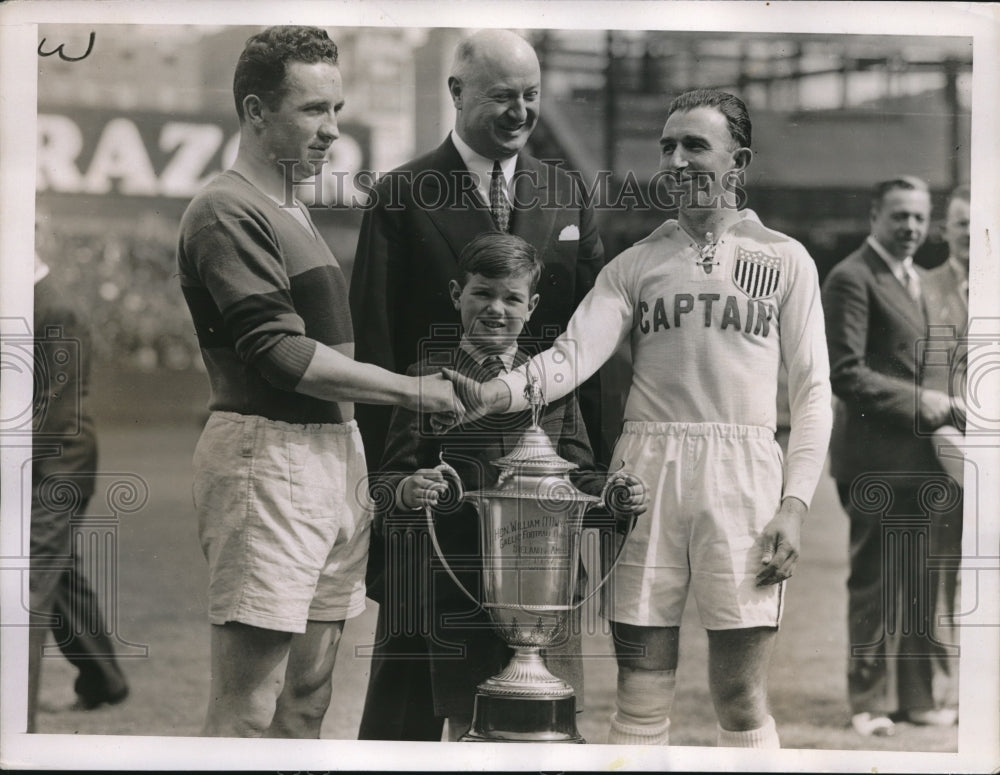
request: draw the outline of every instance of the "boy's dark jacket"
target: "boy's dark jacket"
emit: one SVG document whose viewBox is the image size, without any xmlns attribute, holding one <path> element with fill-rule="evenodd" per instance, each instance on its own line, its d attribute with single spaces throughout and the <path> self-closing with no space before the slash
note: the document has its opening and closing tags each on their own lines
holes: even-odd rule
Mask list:
<svg viewBox="0 0 1000 775">
<path fill-rule="evenodd" d="M 500 470 L 490 462 L 510 453 L 531 421 L 530 411 L 486 417 L 439 435 L 431 431 L 428 416 L 397 407 L 393 413 L 383 461 L 375 477 L 376 527 L 386 538 L 390 560 L 379 576 L 369 578 L 369 597 L 392 607 L 398 621 L 422 619 L 436 633 L 429 643 L 432 653 L 448 652 L 440 643 L 461 640 L 464 634 L 451 628 L 441 629 L 441 615 L 462 616 L 465 637 L 491 636 L 487 615 L 464 596 L 447 575 L 429 543 L 424 511 L 395 507 L 395 491 L 400 482 L 420 468 L 432 468 L 444 460 L 457 471 L 466 492 L 494 486 Z M 464 585 L 475 595 L 481 595 L 478 517 L 474 505 L 456 503 L 453 487 L 435 510 L 436 532 L 447 559 Z M 563 458 L 580 466 L 570 477 L 578 488 L 590 494 L 600 493 L 605 477 L 594 470 L 593 456 L 575 398 L 572 394 L 544 407 L 538 422 Z M 437 373 L 444 364 L 481 382 L 489 376 L 462 346 L 449 353 L 452 362 L 442 364 L 437 357 L 411 366 L 407 372 L 411 376 Z M 449 660 L 445 670 L 460 672 L 473 666 Z M 404 560 L 403 543 L 422 548 Z M 514 363 L 515 367 L 527 361 L 527 354 L 518 350 Z M 491 665 L 479 681 L 503 667 L 502 658 L 494 670 Z M 560 670 L 575 686 L 573 677 Z"/>
</svg>

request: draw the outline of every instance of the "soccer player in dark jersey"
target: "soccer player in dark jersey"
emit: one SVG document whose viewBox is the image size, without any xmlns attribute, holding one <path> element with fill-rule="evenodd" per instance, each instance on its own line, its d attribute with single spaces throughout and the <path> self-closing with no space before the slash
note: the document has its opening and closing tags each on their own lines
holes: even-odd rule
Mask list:
<svg viewBox="0 0 1000 775">
<path fill-rule="evenodd" d="M 179 277 L 196 329 L 211 385 L 210 414 L 194 455 L 194 495 L 202 547 L 209 565 L 212 682 L 204 734 L 219 736 L 317 737 L 332 694 L 331 675 L 344 621 L 365 610 L 364 580 L 371 516 L 362 443 L 353 417 L 353 401 L 401 405 L 414 410 L 453 407 L 452 385 L 437 374 L 415 379 L 354 361 L 348 290 L 340 267 L 312 223 L 306 208 L 290 197 L 291 183 L 318 174 L 338 133 L 338 115 L 344 103 L 336 46 L 318 27 L 272 27 L 250 38 L 235 69 L 234 94 L 241 130 L 237 160 L 193 198 L 182 219 L 178 249 Z"/>
</svg>

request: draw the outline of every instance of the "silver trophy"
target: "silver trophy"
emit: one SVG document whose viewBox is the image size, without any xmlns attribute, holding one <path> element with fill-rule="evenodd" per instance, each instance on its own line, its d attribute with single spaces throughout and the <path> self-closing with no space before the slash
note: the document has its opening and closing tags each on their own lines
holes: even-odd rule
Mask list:
<svg viewBox="0 0 1000 775">
<path fill-rule="evenodd" d="M 437 468 L 455 481 L 461 498 L 474 504 L 478 511 L 483 564 L 483 601 L 469 593 L 450 569 L 438 542 L 430 509 L 426 510 L 432 543 L 450 577 L 468 597 L 488 611 L 496 631 L 515 652 L 506 668 L 477 687 L 471 730 L 460 739 L 469 742 L 585 742 L 576 729 L 574 688 L 548 670 L 540 651 L 568 639 L 571 614 L 602 586 L 611 569 L 585 600 L 575 601 L 584 512 L 605 500 L 618 477 L 610 476 L 600 497 L 582 493 L 571 483 L 567 475 L 578 466 L 561 458 L 537 421 L 544 402 L 536 381 L 530 381 L 525 390 L 532 412 L 532 423 L 511 453 L 492 462 L 501 470 L 495 487 L 462 494 L 457 473 L 444 462 Z M 635 518 L 621 532 L 627 539 Z M 621 547 L 609 561 L 612 569 Z"/>
</svg>

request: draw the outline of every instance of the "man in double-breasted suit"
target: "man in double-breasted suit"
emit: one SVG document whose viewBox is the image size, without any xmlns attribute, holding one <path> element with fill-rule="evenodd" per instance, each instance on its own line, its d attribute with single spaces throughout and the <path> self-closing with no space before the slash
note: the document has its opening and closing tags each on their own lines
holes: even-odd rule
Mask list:
<svg viewBox="0 0 1000 775">
<path fill-rule="evenodd" d="M 895 720 L 938 725 L 954 724 L 954 710 L 938 708 L 932 689 L 933 664 L 942 645 L 935 640 L 934 584 L 927 560 L 936 550 L 927 546 L 934 522 L 948 519 L 961 501 L 937 460 L 930 433 L 951 420 L 952 408 L 948 393 L 923 386 L 924 367 L 916 353 L 928 330 L 926 302 L 921 287 L 923 272 L 914 266 L 912 256 L 926 236 L 930 214 L 930 198 L 926 183 L 916 178 L 902 177 L 880 183 L 875 189 L 871 213 L 871 234 L 861 247 L 834 267 L 822 286 L 833 391 L 838 400 L 831 443 L 831 471 L 850 521 L 849 634 L 848 691 L 854 728 L 862 735 L 891 735 Z"/>
<path fill-rule="evenodd" d="M 561 168 L 538 161 L 522 150 L 539 120 L 540 70 L 536 53 L 525 40 L 506 30 L 486 30 L 468 37 L 458 45 L 448 87 L 456 111 L 455 128 L 438 148 L 387 174 L 372 191 L 362 225 L 352 278 L 351 295 L 357 358 L 401 373 L 422 358 L 421 344 L 427 337 L 458 342 L 459 319 L 447 291 L 461 250 L 476 235 L 489 230 L 509 231 L 534 246 L 545 266 L 538 287 L 541 298 L 525 334 L 546 344 L 558 335 L 604 264 L 604 252 L 592 211 L 578 182 Z M 429 702 L 429 681 L 422 636 L 386 626 L 398 618 L 395 603 L 381 593 L 391 586 L 383 576 L 385 537 L 373 536 L 369 560 L 369 595 L 380 602 L 379 622 L 366 707 L 361 724 L 360 739 L 440 740 L 442 720 L 434 717 Z M 378 469 L 391 414 L 385 408 L 359 405 L 357 415 L 371 471 Z M 601 442 L 600 389 L 596 379 L 580 389 L 581 412 L 598 459 L 606 461 L 607 446 Z M 393 699 L 406 690 L 428 695 L 427 710 L 399 719 Z"/>
</svg>

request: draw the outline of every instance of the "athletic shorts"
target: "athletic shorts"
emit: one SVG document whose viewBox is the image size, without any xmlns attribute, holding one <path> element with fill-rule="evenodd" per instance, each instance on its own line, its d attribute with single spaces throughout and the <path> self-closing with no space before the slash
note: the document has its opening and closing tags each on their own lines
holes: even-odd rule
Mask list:
<svg viewBox="0 0 1000 775">
<path fill-rule="evenodd" d="M 761 566 L 762 546 L 759 540 L 763 527 L 774 517 L 780 504 L 783 477 L 781 452 L 772 432 L 764 427 L 705 423 L 626 422 L 612 458 L 643 480 L 649 495 L 648 505 L 625 544 L 603 599 L 602 614 L 611 621 L 642 626 L 679 626 L 689 590 L 693 592 L 703 627 L 716 630 L 778 625 L 782 613 L 783 583 L 758 588 L 753 581 Z"/>
<path fill-rule="evenodd" d="M 213 624 L 237 622 L 278 631 L 303 633 L 307 620 L 338 621 L 359 615 L 365 608 L 365 572 L 372 516 L 362 443 L 355 421 L 343 424 L 293 424 L 229 412 L 212 412 L 195 450 L 193 496 L 199 524 L 199 538 L 209 566 L 208 615 Z"/>
</svg>

